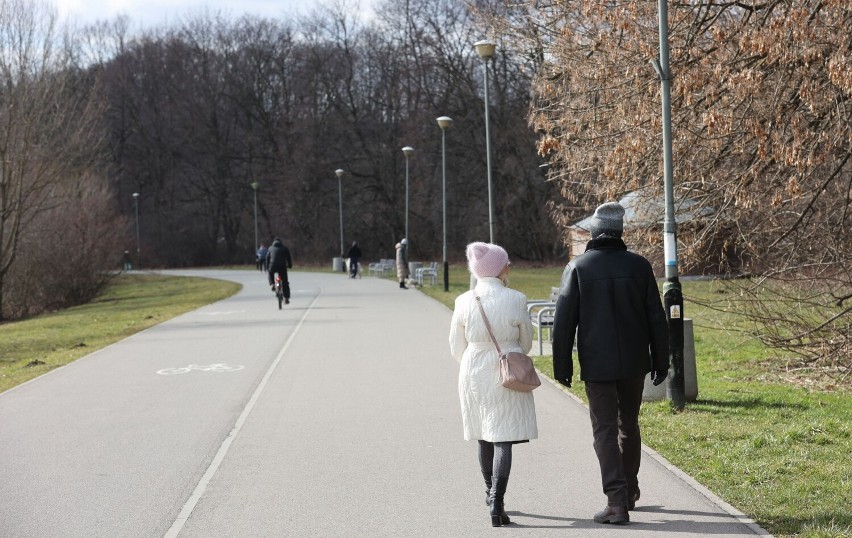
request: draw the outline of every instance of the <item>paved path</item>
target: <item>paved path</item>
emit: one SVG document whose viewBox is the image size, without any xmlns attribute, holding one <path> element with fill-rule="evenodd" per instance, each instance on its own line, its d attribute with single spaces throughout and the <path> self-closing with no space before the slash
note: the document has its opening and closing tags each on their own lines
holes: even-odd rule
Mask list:
<svg viewBox="0 0 852 538">
<path fill-rule="evenodd" d="M 491 529 L 473 442 L 463 441 L 456 387 L 458 366 L 448 353 L 449 310 L 416 291 L 401 291 L 394 282 L 372 278 L 350 280 L 338 274 L 292 273 L 293 301 L 280 312 L 260 273 L 205 270 L 204 275 L 242 282 L 245 288 L 236 296 L 163 323 L 24 385 L 0 395 L 0 537 L 87 536 L 492 536 L 496 533 L 530 536 L 605 536 L 626 532 L 632 536 L 750 536 L 761 531 L 744 517 L 732 515 L 691 480 L 646 454 L 640 472 L 642 498 L 627 528 L 593 524 L 590 516 L 604 505 L 586 408 L 550 383 L 535 392 L 540 439 L 517 447 L 505 506 L 516 524 L 504 529 Z M 157 373 L 190 365 L 226 364 L 228 371 L 193 371 L 177 374 Z"/>
</svg>

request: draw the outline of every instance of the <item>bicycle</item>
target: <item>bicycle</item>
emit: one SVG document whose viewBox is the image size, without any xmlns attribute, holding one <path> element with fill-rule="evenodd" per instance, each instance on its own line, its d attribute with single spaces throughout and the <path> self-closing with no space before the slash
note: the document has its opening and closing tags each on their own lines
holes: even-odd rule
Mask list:
<svg viewBox="0 0 852 538">
<path fill-rule="evenodd" d="M 283 282 L 278 272 L 274 273 L 275 293 L 278 303 L 279 310 L 282 309 L 282 304 L 289 304 L 289 299 L 285 297 L 283 285 Z"/>
</svg>

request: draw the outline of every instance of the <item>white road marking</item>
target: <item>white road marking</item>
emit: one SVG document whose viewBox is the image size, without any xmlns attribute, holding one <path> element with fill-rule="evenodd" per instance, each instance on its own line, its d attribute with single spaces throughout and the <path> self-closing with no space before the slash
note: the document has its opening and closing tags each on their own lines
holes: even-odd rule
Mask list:
<svg viewBox="0 0 852 538">
<path fill-rule="evenodd" d="M 190 516 L 225 457 L 232 443 L 237 436 L 267 384 L 277 366 L 284 356 L 286 352 L 310 311 L 321 295 L 322 287 L 319 292 L 307 309 L 264 376 L 237 420 L 234 426 L 224 440 L 206 471 L 170 528 L 164 536 L 168 538 L 176 538 Z"/>
<path fill-rule="evenodd" d="M 193 370 L 206 372 L 210 371 L 215 372 L 230 372 L 242 370 L 245 366 L 241 365 L 230 366 L 224 363 L 213 363 L 215 364 L 206 365 L 190 364 L 186 367 L 168 368 L 162 369 L 157 371 L 157 374 L 163 375 L 178 374 L 186 373 Z"/>
</svg>

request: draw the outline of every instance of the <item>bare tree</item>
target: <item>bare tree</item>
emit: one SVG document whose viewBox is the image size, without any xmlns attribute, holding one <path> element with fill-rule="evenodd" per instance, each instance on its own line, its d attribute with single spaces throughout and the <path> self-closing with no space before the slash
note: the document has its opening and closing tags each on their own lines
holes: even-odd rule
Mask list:
<svg viewBox="0 0 852 538">
<path fill-rule="evenodd" d="M 432 257 L 441 252 L 440 132 L 434 118 L 450 114 L 456 121 L 450 136 L 448 212 L 451 252 L 459 257 L 466 242 L 487 236 L 487 211 L 482 66 L 471 45 L 485 34 L 461 3 L 418 0 L 387 5 L 376 20 L 361 22 L 343 2 L 322 8 L 292 24 L 251 17 L 234 21 L 204 13 L 185 19 L 180 28 L 162 29 L 125 42 L 119 54 L 104 66 L 121 206 L 132 212 L 130 192 L 142 192 L 143 235 L 161 264 L 237 262 L 254 250 L 250 182 L 258 181 L 259 231 L 263 240 L 273 234 L 284 236 L 297 258 L 320 260 L 338 252 L 338 182 L 333 170 L 344 167 L 344 216 L 347 241 L 357 238 L 369 256 L 386 257 L 404 232 L 405 160 L 400 148 L 409 144 L 418 150 L 411 161 L 410 212 L 413 252 L 417 257 Z M 557 233 L 547 218 L 546 202 L 555 187 L 545 182 L 533 135 L 525 126 L 530 80 L 508 54 L 492 63 L 492 110 L 498 238 L 520 259 L 542 260 L 554 256 Z"/>
<path fill-rule="evenodd" d="M 742 293 L 752 299 L 737 306 L 759 324 L 758 335 L 770 344 L 798 353 L 809 361 L 842 362 L 847 370 L 852 362 L 849 301 L 852 294 L 852 247 L 849 243 L 852 136 L 852 57 L 845 29 L 852 23 L 852 8 L 844 1 L 765 2 L 690 2 L 673 4 L 670 14 L 673 90 L 675 173 L 678 199 L 694 201 L 693 212 L 707 215 L 688 224 L 680 236 L 683 265 L 688 269 L 715 259 L 718 271 L 759 275 L 745 283 Z M 617 198 L 631 191 L 644 192 L 648 200 L 659 197 L 661 186 L 659 84 L 648 62 L 657 52 L 656 3 L 649 2 L 570 1 L 558 3 L 526 2 L 509 10 L 504 18 L 526 52 L 542 59 L 534 85 L 531 125 L 540 133 L 539 150 L 552 161 L 550 178 L 561 186 L 564 201 L 553 214 L 564 229 L 600 201 Z M 651 230 L 640 242 L 640 248 L 658 247 L 659 233 Z"/>
<path fill-rule="evenodd" d="M 90 98 L 91 86 L 73 66 L 68 48 L 56 26 L 56 17 L 51 7 L 43 2 L 24 0 L 0 0 L 0 321 L 3 317 L 7 278 L 22 248 L 25 231 L 40 214 L 61 205 L 63 192 L 62 185 L 90 169 L 96 158 L 101 132 L 97 123 L 97 107 Z"/>
<path fill-rule="evenodd" d="M 16 319 L 88 302 L 96 297 L 120 266 L 130 223 L 127 218 L 120 218 L 116 214 L 113 194 L 99 177 L 91 177 L 83 175 L 76 181 L 59 184 L 56 188 L 62 194 L 62 201 L 39 213 L 22 232 L 22 246 L 8 274 L 9 285 L 5 306 L 9 319 Z"/>
</svg>

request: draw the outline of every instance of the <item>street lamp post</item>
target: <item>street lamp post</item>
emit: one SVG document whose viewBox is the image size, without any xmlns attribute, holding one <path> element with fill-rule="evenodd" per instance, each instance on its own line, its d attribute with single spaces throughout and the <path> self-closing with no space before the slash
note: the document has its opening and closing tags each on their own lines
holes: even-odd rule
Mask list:
<svg viewBox="0 0 852 538">
<path fill-rule="evenodd" d="M 669 64 L 667 0 L 658 0 L 660 58 L 651 62 L 661 81 L 662 99 L 662 117 L 665 203 L 664 242 L 665 269 L 664 300 L 669 329 L 669 338 L 671 365 L 672 372 L 667 385 L 667 395 L 675 409 L 681 410 L 685 407 L 683 300 L 681 287 L 678 276 L 677 257 L 676 222 L 674 216 L 671 117 L 671 105 L 670 94 L 671 76 Z"/>
<path fill-rule="evenodd" d="M 142 267 L 141 262 L 140 234 L 139 221 L 139 193 L 135 191 L 132 195 L 134 199 L 135 205 L 136 227 L 137 258 L 137 269 L 141 270 Z"/>
<path fill-rule="evenodd" d="M 341 257 L 344 257 L 345 253 L 344 241 L 343 222 L 343 208 L 342 185 L 342 177 L 345 172 L 343 169 L 338 169 L 334 171 L 338 178 L 339 186 L 339 204 L 340 226 L 340 237 L 341 253 Z"/>
<path fill-rule="evenodd" d="M 403 153 L 405 154 L 406 166 L 406 177 L 405 200 L 405 238 L 411 241 L 409 234 L 409 157 L 414 153 L 414 148 L 407 146 L 402 148 Z"/>
<path fill-rule="evenodd" d="M 442 197 L 443 219 L 443 274 L 444 292 L 449 291 L 449 285 L 447 239 L 447 217 L 446 194 L 446 150 L 445 135 L 446 129 L 452 125 L 452 119 L 447 116 L 441 116 L 436 120 L 442 132 Z"/>
<path fill-rule="evenodd" d="M 253 252 L 256 253 L 259 246 L 258 237 L 258 231 L 257 208 L 257 192 L 259 185 L 257 181 L 253 181 L 250 185 L 253 190 L 254 198 L 254 243 Z"/>
<path fill-rule="evenodd" d="M 490 243 L 494 242 L 493 198 L 492 193 L 492 169 L 491 158 L 489 108 L 488 61 L 493 57 L 496 46 L 493 42 L 482 40 L 474 44 L 477 53 L 483 61 L 484 69 L 484 90 L 485 112 L 486 146 L 487 170 L 487 175 L 489 223 L 489 231 Z"/>
</svg>

